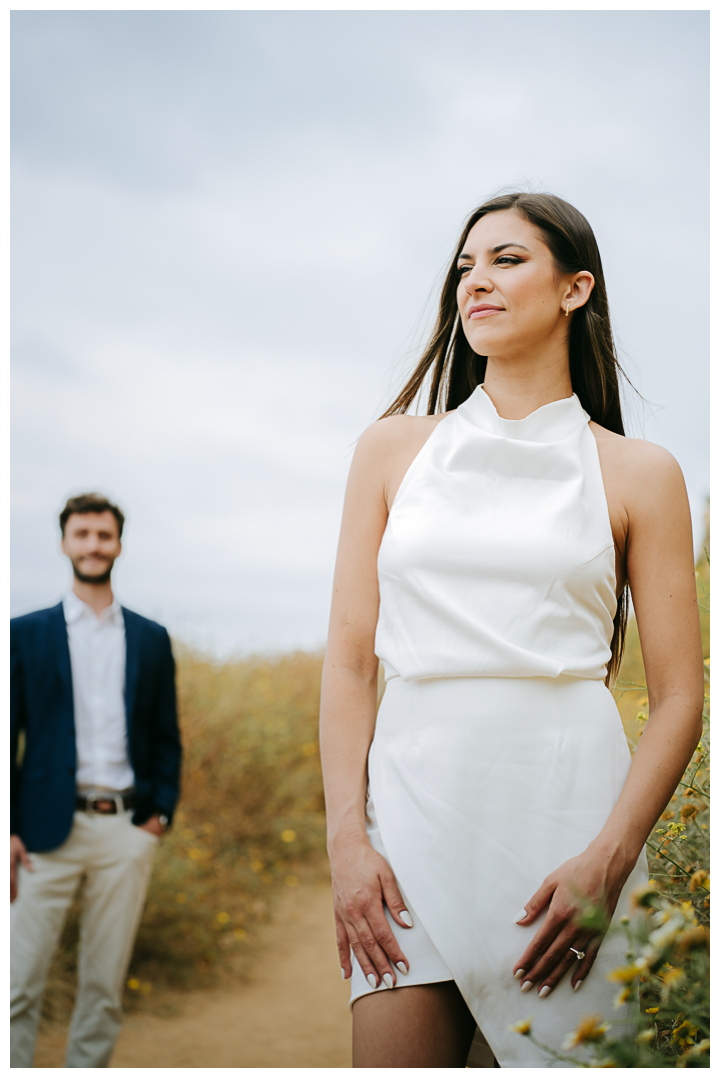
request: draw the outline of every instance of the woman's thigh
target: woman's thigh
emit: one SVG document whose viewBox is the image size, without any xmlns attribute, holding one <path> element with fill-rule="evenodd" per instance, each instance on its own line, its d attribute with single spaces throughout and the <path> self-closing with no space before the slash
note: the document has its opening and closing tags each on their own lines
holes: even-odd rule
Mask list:
<svg viewBox="0 0 720 1080">
<path fill-rule="evenodd" d="M 353 1068 L 412 1068 L 465 1067 L 476 1024 L 454 981 L 397 988 L 368 995 L 357 1000 L 353 1007 Z"/>
</svg>

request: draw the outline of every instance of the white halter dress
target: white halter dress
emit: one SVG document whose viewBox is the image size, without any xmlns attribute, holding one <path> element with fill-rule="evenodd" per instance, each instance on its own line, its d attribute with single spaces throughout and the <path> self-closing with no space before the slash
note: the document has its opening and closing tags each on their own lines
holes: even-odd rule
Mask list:
<svg viewBox="0 0 720 1080">
<path fill-rule="evenodd" d="M 521 929 L 513 920 L 550 872 L 586 847 L 603 827 L 619 795 L 630 765 L 630 754 L 614 699 L 604 683 L 616 608 L 615 551 L 595 438 L 577 396 L 552 402 L 519 421 L 501 419 L 481 385 L 466 402 L 439 423 L 407 471 L 392 507 L 378 557 L 380 610 L 375 647 L 388 679 L 370 752 L 367 827 L 372 844 L 389 860 L 415 923 L 407 931 L 390 922 L 410 963 L 407 977 L 396 971 L 398 986 L 454 979 L 501 1067 L 564 1067 L 508 1027 L 531 1015 L 538 1040 L 557 1049 L 583 1016 L 599 1012 L 619 1027 L 628 1022 L 626 1012 L 612 1008 L 616 990 L 605 976 L 624 961 L 625 937 L 609 934 L 582 988 L 574 994 L 568 976 L 543 1000 L 534 989 L 523 995 L 511 971 L 542 922 Z M 624 888 L 614 919 L 628 909 L 628 892 L 647 878 L 644 854 Z M 372 991 L 357 964 L 353 964 L 352 1001 Z"/>
</svg>

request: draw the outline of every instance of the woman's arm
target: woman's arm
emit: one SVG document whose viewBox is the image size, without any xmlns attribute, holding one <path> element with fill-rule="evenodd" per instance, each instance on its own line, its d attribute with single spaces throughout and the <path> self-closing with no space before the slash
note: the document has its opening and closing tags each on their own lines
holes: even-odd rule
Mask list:
<svg viewBox="0 0 720 1080">
<path fill-rule="evenodd" d="M 546 880 L 526 905 L 527 915 L 517 923 L 528 926 L 547 908 L 542 926 L 514 968 L 524 987 L 553 988 L 576 962 L 569 946 L 581 949 L 589 938 L 573 925 L 577 892 L 604 903 L 610 916 L 650 832 L 669 801 L 701 737 L 704 688 L 702 650 L 695 580 L 690 514 L 682 472 L 671 455 L 658 446 L 638 440 L 618 439 L 605 449 L 611 515 L 620 508 L 626 519 L 626 547 L 627 571 L 641 643 L 649 696 L 649 717 L 619 799 L 600 834 L 581 855 L 568 861 Z M 594 941 L 572 975 L 572 985 L 577 988 L 592 966 L 600 944 Z"/>
<path fill-rule="evenodd" d="M 351 948 L 372 987 L 382 980 L 394 985 L 393 964 L 407 968 L 407 961 L 383 912 L 383 899 L 398 926 L 409 926 L 411 921 L 389 865 L 368 842 L 365 821 L 368 752 L 373 736 L 377 707 L 378 662 L 373 648 L 379 609 L 377 557 L 392 498 L 403 474 L 437 418 L 397 416 L 376 423 L 360 438 L 348 479 L 335 574 L 327 650 L 323 673 L 320 719 L 320 737 L 328 826 L 328 849 L 332 870 L 338 946 L 344 977 L 351 976 Z"/>
</svg>

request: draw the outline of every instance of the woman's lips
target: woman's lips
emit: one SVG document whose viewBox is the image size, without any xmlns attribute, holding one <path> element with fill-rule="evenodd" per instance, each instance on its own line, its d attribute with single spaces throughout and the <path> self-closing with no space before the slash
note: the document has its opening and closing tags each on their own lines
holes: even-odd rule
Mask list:
<svg viewBox="0 0 720 1080">
<path fill-rule="evenodd" d="M 471 307 L 468 314 L 470 319 L 478 319 L 490 316 L 499 313 L 505 309 L 496 306 L 484 305 L 483 306 Z"/>
</svg>

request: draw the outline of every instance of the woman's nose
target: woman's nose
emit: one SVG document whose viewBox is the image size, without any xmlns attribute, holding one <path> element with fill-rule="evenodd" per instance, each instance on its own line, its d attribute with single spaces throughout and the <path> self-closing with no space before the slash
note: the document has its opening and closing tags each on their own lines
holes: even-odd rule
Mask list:
<svg viewBox="0 0 720 1080">
<path fill-rule="evenodd" d="M 477 268 L 473 268 L 471 272 L 465 276 L 465 286 L 469 296 L 479 292 L 488 292 L 492 291 L 493 287 L 492 283 L 482 271 Z"/>
</svg>

